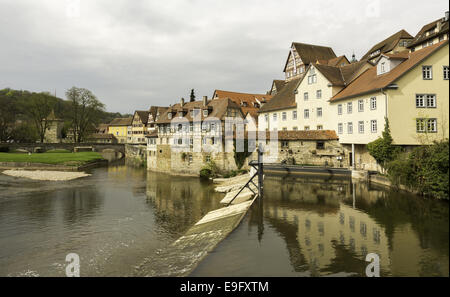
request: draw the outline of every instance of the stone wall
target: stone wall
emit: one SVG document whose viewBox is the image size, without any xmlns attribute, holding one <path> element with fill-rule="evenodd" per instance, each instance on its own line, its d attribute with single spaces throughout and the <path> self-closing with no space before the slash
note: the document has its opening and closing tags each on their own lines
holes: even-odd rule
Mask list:
<svg viewBox="0 0 450 297">
<path fill-rule="evenodd" d="M 144 145 L 125 144 L 125 154 L 126 162 L 131 165 L 140 166 L 142 166 L 146 164 L 147 160 L 147 147 Z"/>
<path fill-rule="evenodd" d="M 337 140 L 321 141 L 323 144 L 323 149 L 317 146 L 318 141 L 312 140 L 291 140 L 286 143 L 286 142 L 279 140 L 277 145 L 278 149 L 278 154 L 275 159 L 270 157 L 271 153 L 264 153 L 264 162 L 271 163 L 284 163 L 292 165 L 309 165 L 338 168 L 347 168 L 349 162 L 343 148 Z M 252 160 L 257 160 L 257 154 L 255 151 L 249 159 Z"/>
<path fill-rule="evenodd" d="M 224 172 L 237 169 L 234 159 L 234 153 L 216 152 L 209 153 L 203 152 L 184 152 L 172 150 L 171 145 L 161 144 L 156 146 L 156 150 L 148 150 L 147 155 L 147 169 L 153 171 L 170 173 L 192 175 L 198 175 L 202 167 L 212 161 L 216 164 L 219 170 Z"/>
</svg>

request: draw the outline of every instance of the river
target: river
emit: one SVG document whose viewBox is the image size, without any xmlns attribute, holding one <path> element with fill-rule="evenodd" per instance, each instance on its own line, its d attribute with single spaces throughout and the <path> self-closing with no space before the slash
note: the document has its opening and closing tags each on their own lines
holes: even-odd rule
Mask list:
<svg viewBox="0 0 450 297">
<path fill-rule="evenodd" d="M 364 260 L 367 253 L 376 253 L 380 258 L 382 276 L 449 276 L 449 214 L 447 202 L 425 199 L 410 194 L 363 183 L 352 183 L 351 179 L 341 178 L 275 176 L 266 176 L 264 198 L 255 203 L 237 229 L 200 263 L 191 276 L 363 276 L 367 264 Z M 191 177 L 179 177 L 156 173 L 121 165 L 90 170 L 92 176 L 68 182 L 40 182 L 0 175 L 0 276 L 65 276 L 66 254 L 77 253 L 80 257 L 80 271 L 82 276 L 134 276 L 137 268 L 147 258 L 158 254 L 179 237 L 209 211 L 219 208 L 223 194 L 214 192 L 214 184 Z"/>
</svg>

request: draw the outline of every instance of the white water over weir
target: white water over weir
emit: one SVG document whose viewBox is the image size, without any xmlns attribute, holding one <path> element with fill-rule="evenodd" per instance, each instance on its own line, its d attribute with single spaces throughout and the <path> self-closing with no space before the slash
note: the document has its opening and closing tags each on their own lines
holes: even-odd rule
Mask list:
<svg viewBox="0 0 450 297">
<path fill-rule="evenodd" d="M 187 276 L 193 271 L 204 257 L 210 252 L 237 227 L 253 203 L 258 197 L 257 185 L 259 180 L 255 170 L 252 170 L 249 176 L 247 175 L 224 180 L 222 184 L 216 187 L 216 191 L 223 192 L 227 192 L 226 197 L 220 202 L 226 206 L 209 212 L 182 236 L 167 248 L 152 256 L 145 259 L 143 263 L 136 268 L 136 276 Z M 255 185 L 248 182 L 253 177 Z M 247 183 L 249 187 L 240 191 Z"/>
</svg>

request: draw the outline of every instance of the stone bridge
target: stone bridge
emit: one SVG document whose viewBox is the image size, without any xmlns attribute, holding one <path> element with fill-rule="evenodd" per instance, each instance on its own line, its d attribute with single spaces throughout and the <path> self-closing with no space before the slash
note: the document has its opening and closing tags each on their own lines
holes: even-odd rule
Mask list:
<svg viewBox="0 0 450 297">
<path fill-rule="evenodd" d="M 125 144 L 112 144 L 90 143 L 0 143 L 0 149 L 8 146 L 9 151 L 18 150 L 25 150 L 29 152 L 45 152 L 51 150 L 60 150 L 64 149 L 72 152 L 77 151 L 93 151 L 101 153 L 103 157 L 109 161 L 112 161 L 122 159 L 125 155 Z"/>
</svg>

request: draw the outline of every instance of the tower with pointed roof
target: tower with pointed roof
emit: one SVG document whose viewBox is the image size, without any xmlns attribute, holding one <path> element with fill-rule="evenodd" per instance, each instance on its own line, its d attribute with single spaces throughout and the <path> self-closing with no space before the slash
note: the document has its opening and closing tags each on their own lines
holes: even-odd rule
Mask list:
<svg viewBox="0 0 450 297">
<path fill-rule="evenodd" d="M 48 122 L 48 126 L 46 131 L 45 134 L 44 142 L 47 143 L 58 143 L 62 142 L 62 131 L 64 124 L 64 120 L 60 119 L 55 116 L 54 110 L 51 111 L 51 112 L 44 121 Z"/>
</svg>

